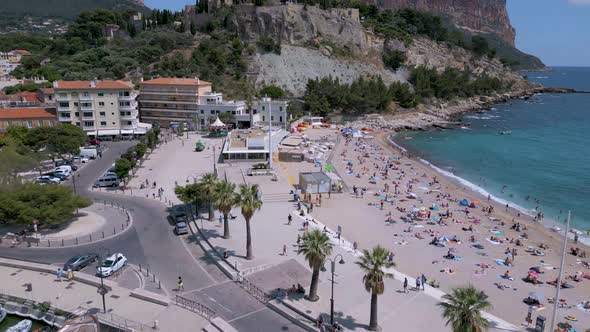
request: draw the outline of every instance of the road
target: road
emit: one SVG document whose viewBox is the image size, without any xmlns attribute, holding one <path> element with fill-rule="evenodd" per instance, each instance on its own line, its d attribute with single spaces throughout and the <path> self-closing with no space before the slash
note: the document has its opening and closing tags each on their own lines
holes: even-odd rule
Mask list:
<svg viewBox="0 0 590 332">
<path fill-rule="evenodd" d="M 161 282 L 164 288 L 171 294 L 175 294 L 178 276 L 183 277 L 184 287 L 183 295 L 215 308 L 222 317 L 230 321 L 231 325 L 240 331 L 303 331 L 299 327 L 253 299 L 251 296 L 228 280 L 206 256 L 198 246 L 187 237 L 177 237 L 173 232 L 173 228 L 167 221 L 168 213 L 164 204 L 158 200 L 114 193 L 106 191 L 91 190 L 91 186 L 98 177 L 110 168 L 115 159 L 136 143 L 128 141 L 106 143 L 107 148 L 101 159 L 97 159 L 84 166 L 76 173 L 76 192 L 93 200 L 104 200 L 118 203 L 130 211 L 133 218 L 133 226 L 127 231 L 115 237 L 90 244 L 67 248 L 0 248 L 0 256 L 46 263 L 61 264 L 74 255 L 84 252 L 123 252 L 131 264 L 148 266 Z"/>
</svg>

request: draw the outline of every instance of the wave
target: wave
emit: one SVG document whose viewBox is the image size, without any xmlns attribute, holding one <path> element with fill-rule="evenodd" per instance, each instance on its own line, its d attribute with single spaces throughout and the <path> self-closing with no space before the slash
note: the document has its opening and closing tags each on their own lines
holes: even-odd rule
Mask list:
<svg viewBox="0 0 590 332">
<path fill-rule="evenodd" d="M 475 119 L 486 120 L 495 119 L 501 117 L 498 115 L 487 114 L 485 115 L 468 115 L 464 116 L 464 118 L 471 119 Z"/>
</svg>

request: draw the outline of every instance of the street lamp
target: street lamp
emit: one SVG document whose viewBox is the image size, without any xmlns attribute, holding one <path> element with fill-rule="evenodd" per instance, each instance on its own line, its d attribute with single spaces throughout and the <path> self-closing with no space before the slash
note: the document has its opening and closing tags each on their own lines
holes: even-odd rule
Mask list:
<svg viewBox="0 0 590 332">
<path fill-rule="evenodd" d="M 108 292 L 109 291 L 105 288 L 103 280 L 104 280 L 104 276 L 101 268 L 103 264 L 103 252 L 106 252 L 108 256 L 108 250 L 103 247 L 99 249 L 99 268 L 97 272 L 98 273 L 100 278 L 101 284 L 97 291 L 102 296 L 103 312 L 104 313 L 106 313 L 106 307 L 105 296 Z"/>
<path fill-rule="evenodd" d="M 214 175 L 217 179 L 217 175 L 216 158 L 216 147 L 217 146 L 213 145 L 213 167 Z"/>
<path fill-rule="evenodd" d="M 321 269 L 322 271 L 326 271 L 324 264 L 328 261 L 330 261 L 331 265 L 331 272 L 332 276 L 331 283 L 331 297 L 330 301 L 331 305 L 330 314 L 330 324 L 333 325 L 334 323 L 334 295 L 335 273 L 336 261 L 339 257 L 341 259 L 337 262 L 340 264 L 345 264 L 345 262 L 342 255 L 338 254 L 333 258 L 328 257 L 325 259 Z"/>
</svg>

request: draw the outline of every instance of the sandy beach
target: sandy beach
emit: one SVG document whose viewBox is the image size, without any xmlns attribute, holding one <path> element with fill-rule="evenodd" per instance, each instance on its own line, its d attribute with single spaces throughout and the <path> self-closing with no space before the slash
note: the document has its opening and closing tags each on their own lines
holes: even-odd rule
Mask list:
<svg viewBox="0 0 590 332">
<path fill-rule="evenodd" d="M 531 308 L 533 324 L 538 314 L 547 317 L 546 326 L 550 324 L 552 308 L 550 301 L 555 295 L 556 287 L 545 282 L 556 280 L 562 245 L 562 238 L 528 216 L 518 215 L 519 211 L 501 205 L 451 179 L 446 178 L 418 160 L 408 158 L 387 141 L 388 133 L 382 132 L 369 139 L 361 138 L 341 139 L 334 149 L 331 162 L 348 187 L 348 191 L 323 200 L 322 205 L 314 208 L 313 215 L 333 229 L 342 226 L 344 237 L 357 242 L 360 249 L 382 244 L 394 252 L 398 270 L 410 275 L 424 275 L 447 292 L 452 288 L 470 283 L 487 293 L 493 306 L 490 312 L 520 327 Z M 575 306 L 590 300 L 590 266 L 587 259 L 568 254 L 571 247 L 579 247 L 581 251 L 590 251 L 580 243 L 576 244 L 571 241 L 568 245 L 564 276 L 572 277 L 576 275 L 579 281 L 569 278 L 563 279 L 574 288 L 562 289 L 560 296 L 563 300 L 558 311 L 558 322 L 568 322 L 579 331 L 585 331 L 590 325 L 590 311 Z M 541 304 L 528 306 L 523 301 L 533 291 Z M 535 285 L 522 279 L 532 274 L 541 283 Z M 480 202 L 474 207 L 466 207 L 459 204 L 463 200 Z M 424 218 L 406 218 L 413 210 Z M 512 266 L 505 266 L 505 259 L 512 261 Z M 566 321 L 565 316 L 578 320 Z M 432 242 L 435 238 L 440 239 L 436 245 Z M 293 168 L 300 170 L 304 164 Z M 490 205 L 494 212 L 488 213 Z M 339 134 L 332 130 L 333 137 Z"/>
</svg>

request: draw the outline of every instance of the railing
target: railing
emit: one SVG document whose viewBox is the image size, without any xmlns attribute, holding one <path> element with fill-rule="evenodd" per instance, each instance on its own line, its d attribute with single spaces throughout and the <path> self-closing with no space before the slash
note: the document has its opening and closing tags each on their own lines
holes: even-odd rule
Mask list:
<svg viewBox="0 0 590 332">
<path fill-rule="evenodd" d="M 88 101 L 92 101 L 94 99 L 93 96 L 89 96 L 79 95 L 79 100 Z"/>
<path fill-rule="evenodd" d="M 81 105 L 80 107 L 81 111 L 91 111 L 95 109 L 96 108 L 92 105 Z"/>
<path fill-rule="evenodd" d="M 119 109 L 122 110 L 133 111 L 137 109 L 137 107 L 133 105 L 119 105 Z"/>
<path fill-rule="evenodd" d="M 61 122 L 70 122 L 73 120 L 69 117 L 60 117 L 57 119 Z"/>
<path fill-rule="evenodd" d="M 215 317 L 215 312 L 206 306 L 202 304 L 192 300 L 183 297 L 176 294 L 176 303 L 177 305 L 196 313 L 202 316 L 208 320 L 210 320 Z"/>
<path fill-rule="evenodd" d="M 118 97 L 120 101 L 121 100 L 130 101 L 135 100 L 135 96 L 123 96 L 119 95 Z"/>
<path fill-rule="evenodd" d="M 238 283 L 240 287 L 247 291 L 250 294 L 260 301 L 264 304 L 271 300 L 271 296 L 261 289 L 255 285 L 247 279 L 242 277 L 238 279 Z"/>
</svg>

